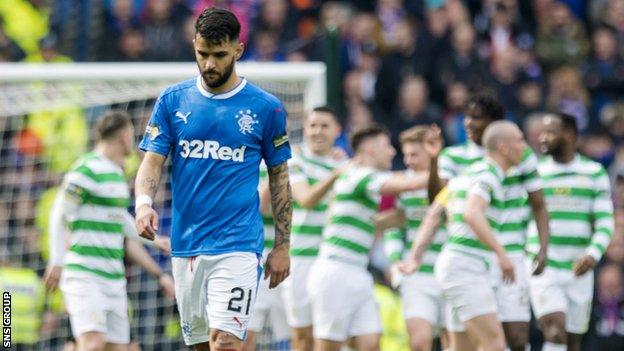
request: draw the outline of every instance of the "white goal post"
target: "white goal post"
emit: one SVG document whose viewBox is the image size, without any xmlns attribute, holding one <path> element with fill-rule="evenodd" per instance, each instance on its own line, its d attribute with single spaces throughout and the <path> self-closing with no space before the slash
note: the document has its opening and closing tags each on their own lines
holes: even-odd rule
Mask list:
<svg viewBox="0 0 624 351">
<path fill-rule="evenodd" d="M 45 64 L 2 63 L 0 67 L 0 117 L 31 112 L 38 104 L 42 108 L 54 108 L 60 102 L 53 96 L 35 101 L 27 99 L 21 90 L 28 87 L 28 83 L 45 82 L 53 83 L 66 82 L 106 82 L 114 87 L 130 81 L 163 82 L 162 84 L 150 84 L 154 89 L 143 90 L 145 94 L 153 94 L 153 90 L 159 92 L 166 85 L 198 75 L 196 63 L 67 63 Z M 299 82 L 304 84 L 303 108 L 307 111 L 326 102 L 326 65 L 320 62 L 286 63 L 238 62 L 237 73 L 257 84 L 264 82 L 280 82 L 284 83 Z M 124 99 L 125 93 L 121 88 L 117 98 L 110 95 L 102 96 L 100 102 L 97 96 L 92 96 L 87 92 L 74 94 L 75 98 L 69 100 L 73 103 L 94 105 L 94 103 L 107 104 L 118 102 Z M 1 89 L 2 84 L 18 90 L 6 89 Z"/>
</svg>

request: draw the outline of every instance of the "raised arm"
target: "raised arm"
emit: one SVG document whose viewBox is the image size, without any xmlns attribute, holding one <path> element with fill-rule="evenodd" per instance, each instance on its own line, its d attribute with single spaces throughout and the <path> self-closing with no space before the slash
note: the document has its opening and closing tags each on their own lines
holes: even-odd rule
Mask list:
<svg viewBox="0 0 624 351">
<path fill-rule="evenodd" d="M 265 279 L 272 278 L 268 287 L 273 288 L 280 283 L 289 275 L 290 261 L 289 255 L 292 212 L 292 193 L 289 180 L 288 167 L 287 163 L 284 162 L 278 165 L 268 168 L 269 180 L 269 185 L 273 215 L 275 222 L 275 242 L 274 247 L 268 256 L 265 269 Z"/>
<path fill-rule="evenodd" d="M 323 198 L 332 187 L 334 183 L 341 173 L 343 168 L 333 170 L 329 177 L 310 186 L 307 181 L 303 180 L 292 184 L 292 191 L 294 199 L 303 207 L 307 209 L 313 209 Z"/>
<path fill-rule="evenodd" d="M 380 189 L 380 193 L 383 195 L 390 195 L 394 196 L 398 195 L 403 192 L 409 191 L 413 191 L 425 188 L 427 186 L 428 178 L 428 172 L 422 172 L 418 174 L 410 176 L 397 172 L 384 182 Z"/>
<path fill-rule="evenodd" d="M 431 131 L 428 136 L 424 145 L 427 152 L 430 158 L 430 168 L 427 186 L 429 203 L 433 203 L 438 193 L 446 186 L 447 182 L 440 178 L 438 171 L 438 159 L 443 145 L 441 131 L 439 127 L 435 124 L 431 126 Z"/>
<path fill-rule="evenodd" d="M 158 229 L 158 216 L 156 212 L 152 207 L 153 200 L 159 187 L 162 171 L 162 167 L 165 161 L 166 157 L 157 153 L 147 151 L 138 170 L 135 182 L 135 193 L 136 203 L 135 207 L 136 215 L 136 228 L 140 236 L 149 240 L 154 240 Z"/>
</svg>

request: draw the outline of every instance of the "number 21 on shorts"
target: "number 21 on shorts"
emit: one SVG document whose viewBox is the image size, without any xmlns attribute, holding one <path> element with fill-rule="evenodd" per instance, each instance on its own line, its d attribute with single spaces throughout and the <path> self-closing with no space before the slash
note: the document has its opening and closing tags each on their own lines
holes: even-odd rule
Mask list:
<svg viewBox="0 0 624 351">
<path fill-rule="evenodd" d="M 228 306 L 228 310 L 234 312 L 241 313 L 243 305 L 245 305 L 245 315 L 249 315 L 250 308 L 253 290 L 251 289 L 248 290 L 247 294 L 245 294 L 245 290 L 239 287 L 234 287 L 231 291 L 232 296 L 229 301 Z M 246 300 L 246 303 L 242 302 Z"/>
</svg>

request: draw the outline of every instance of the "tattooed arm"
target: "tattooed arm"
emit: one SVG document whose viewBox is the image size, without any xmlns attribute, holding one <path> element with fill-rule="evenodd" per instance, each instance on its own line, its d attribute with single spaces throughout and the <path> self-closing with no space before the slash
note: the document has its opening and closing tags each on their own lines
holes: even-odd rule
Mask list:
<svg viewBox="0 0 624 351">
<path fill-rule="evenodd" d="M 271 278 L 269 287 L 274 288 L 285 279 L 289 275 L 290 261 L 289 253 L 292 212 L 292 194 L 289 180 L 288 167 L 286 162 L 268 169 L 272 209 L 275 222 L 275 242 L 274 247 L 268 257 L 266 262 L 265 273 L 265 279 Z"/>
<path fill-rule="evenodd" d="M 156 194 L 160 181 L 162 171 L 162 167 L 166 158 L 163 156 L 153 152 L 146 152 L 138 171 L 135 182 L 135 197 L 137 200 L 137 205 L 135 209 L 136 213 L 136 223 L 137 231 L 141 237 L 154 241 L 158 228 L 158 223 L 159 219 L 157 213 L 151 206 L 152 200 Z"/>
</svg>

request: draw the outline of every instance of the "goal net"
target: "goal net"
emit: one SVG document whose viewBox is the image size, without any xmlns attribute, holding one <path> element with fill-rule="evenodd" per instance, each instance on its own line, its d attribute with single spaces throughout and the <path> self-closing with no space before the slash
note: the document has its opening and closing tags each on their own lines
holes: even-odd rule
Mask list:
<svg viewBox="0 0 624 351">
<path fill-rule="evenodd" d="M 32 350 L 61 350 L 72 336 L 60 294 L 44 294 L 41 278 L 49 255 L 47 226 L 51 204 L 63 175 L 75 159 L 93 146 L 92 125 L 103 112 L 111 108 L 127 110 L 132 117 L 139 141 L 159 93 L 168 85 L 198 75 L 195 63 L 158 64 L 154 63 L 110 64 L 85 63 L 32 65 L 20 64 L 0 64 L 0 271 L 12 270 L 15 278 L 9 283 L 0 281 L 0 287 L 19 289 L 30 294 L 33 302 L 27 318 L 14 315 L 14 323 L 22 322 L 40 330 Z M 242 62 L 237 64 L 238 74 L 273 94 L 283 102 L 288 114 L 288 125 L 291 142 L 296 143 L 301 140 L 302 123 L 305 112 L 326 102 L 325 67 L 323 63 L 254 63 Z M 143 350 L 184 350 L 175 303 L 163 297 L 156 281 L 136 266 L 127 263 L 127 273 L 131 320 L 131 338 Z M 161 218 L 160 231 L 165 235 L 169 234 L 171 223 L 171 203 L 167 164 L 155 204 Z M 273 339 L 269 324 L 258 338 L 258 350 L 286 349 L 287 345 Z M 131 186 L 139 162 L 138 155 L 128 160 L 127 177 Z M 170 271 L 170 259 L 149 248 L 150 253 L 165 270 Z M 40 278 L 36 281 L 29 279 L 34 272 Z M 31 337 L 24 339 L 26 344 L 34 342 Z"/>
</svg>

